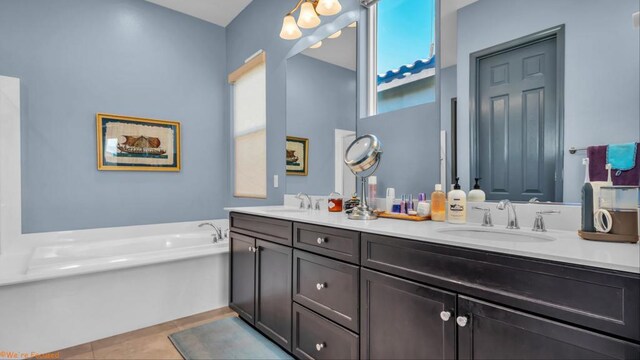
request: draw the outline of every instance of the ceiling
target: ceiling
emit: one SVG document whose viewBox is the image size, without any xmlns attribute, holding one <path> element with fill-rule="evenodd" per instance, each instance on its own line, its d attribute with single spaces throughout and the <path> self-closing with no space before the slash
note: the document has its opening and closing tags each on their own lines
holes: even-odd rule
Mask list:
<svg viewBox="0 0 640 360">
<path fill-rule="evenodd" d="M 327 38 L 322 40 L 322 47 L 314 49 L 309 48 L 303 51 L 302 54 L 335 65 L 354 71 L 356 70 L 357 54 L 357 37 L 356 39 L 357 28 L 352 28 L 346 27 L 342 29 L 342 33 L 338 38 L 332 39 Z"/>
<path fill-rule="evenodd" d="M 253 1 L 251 0 L 146 0 L 152 3 L 207 21 L 223 27 L 225 27 L 247 6 Z"/>
</svg>

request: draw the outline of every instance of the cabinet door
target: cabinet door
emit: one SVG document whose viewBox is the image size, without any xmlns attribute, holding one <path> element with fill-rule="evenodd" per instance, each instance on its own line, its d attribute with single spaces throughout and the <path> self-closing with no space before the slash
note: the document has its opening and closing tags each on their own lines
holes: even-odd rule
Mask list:
<svg viewBox="0 0 640 360">
<path fill-rule="evenodd" d="M 281 346 L 290 351 L 291 347 L 292 286 L 291 276 L 292 272 L 292 248 L 257 239 L 256 284 L 256 309 L 255 326 Z"/>
<path fill-rule="evenodd" d="M 458 300 L 458 352 L 460 359 L 636 359 L 640 357 L 640 346 L 574 327 L 466 297 L 460 296 Z"/>
<path fill-rule="evenodd" d="M 361 354 L 364 359 L 455 359 L 455 308 L 456 298 L 455 294 L 436 289 L 413 282 L 365 269 L 361 269 Z"/>
<path fill-rule="evenodd" d="M 255 302 L 255 254 L 254 250 L 256 242 L 254 238 L 234 233 L 230 233 L 230 307 L 248 322 L 254 324 Z"/>
</svg>

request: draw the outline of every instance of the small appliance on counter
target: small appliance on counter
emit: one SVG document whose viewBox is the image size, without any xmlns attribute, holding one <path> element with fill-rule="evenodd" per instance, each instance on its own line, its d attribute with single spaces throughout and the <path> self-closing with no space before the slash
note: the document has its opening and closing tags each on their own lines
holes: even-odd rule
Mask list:
<svg viewBox="0 0 640 360">
<path fill-rule="evenodd" d="M 581 230 L 579 233 L 580 237 L 587 240 L 594 240 L 620 242 L 628 242 L 635 243 L 639 241 L 638 202 L 640 198 L 640 186 L 602 186 L 599 190 L 597 201 L 598 205 L 593 216 L 593 225 L 595 232 Z"/>
</svg>

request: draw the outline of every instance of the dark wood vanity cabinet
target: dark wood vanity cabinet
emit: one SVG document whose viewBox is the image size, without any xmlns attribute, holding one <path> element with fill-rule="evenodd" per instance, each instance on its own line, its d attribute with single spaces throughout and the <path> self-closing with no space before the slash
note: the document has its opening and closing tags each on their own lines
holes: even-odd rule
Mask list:
<svg viewBox="0 0 640 360">
<path fill-rule="evenodd" d="M 238 234 L 231 232 L 230 238 L 230 307 L 248 322 L 254 324 L 255 306 L 255 276 L 256 272 L 255 261 L 255 253 L 253 252 L 256 242 L 254 238 Z"/>
<path fill-rule="evenodd" d="M 454 359 L 456 353 L 455 318 L 456 294 L 370 270 L 361 269 L 361 309 L 362 319 L 360 351 L 363 358 L 368 359 Z"/>
<path fill-rule="evenodd" d="M 291 352 L 292 317 L 291 272 L 293 248 L 279 243 L 290 241 L 291 237 L 287 237 L 286 232 L 281 232 L 281 226 L 274 226 L 274 222 L 251 222 L 250 218 L 242 216 L 243 234 L 237 233 L 233 227 L 230 236 L 230 307 L 238 313 L 241 317 L 261 331 L 273 341 Z M 272 241 L 264 241 L 262 237 L 270 238 Z M 268 224 L 265 230 L 264 224 Z"/>
<path fill-rule="evenodd" d="M 463 296 L 458 296 L 458 317 L 463 320 L 458 324 L 458 359 L 601 359 L 640 359 L 640 351 L 638 346 L 633 344 L 555 321 Z"/>
<path fill-rule="evenodd" d="M 231 218 L 231 307 L 244 319 L 298 358 L 311 359 L 601 359 L 640 359 L 640 275 L 372 234 L 232 213 Z"/>
</svg>

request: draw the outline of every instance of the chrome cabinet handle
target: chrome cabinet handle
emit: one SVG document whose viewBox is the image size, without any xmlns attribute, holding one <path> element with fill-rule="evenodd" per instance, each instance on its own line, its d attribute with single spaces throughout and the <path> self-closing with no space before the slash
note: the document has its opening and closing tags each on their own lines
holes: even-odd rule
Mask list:
<svg viewBox="0 0 640 360">
<path fill-rule="evenodd" d="M 456 322 L 460 327 L 464 327 L 466 326 L 468 322 L 468 318 L 465 316 L 459 316 L 456 318 Z"/>
<path fill-rule="evenodd" d="M 317 239 L 317 243 L 319 244 L 326 243 L 326 239 L 321 237 L 318 237 Z"/>
<path fill-rule="evenodd" d="M 316 287 L 318 291 L 319 291 L 326 287 L 325 283 L 318 283 L 317 282 Z"/>
<path fill-rule="evenodd" d="M 248 250 L 251 252 L 253 252 L 253 247 L 251 246 L 249 246 Z"/>
<path fill-rule="evenodd" d="M 251 252 L 255 253 L 256 252 L 259 250 L 258 247 L 254 247 L 250 246 L 248 250 Z"/>
<path fill-rule="evenodd" d="M 447 311 L 442 311 L 440 314 L 440 318 L 445 322 L 449 320 L 451 316 L 451 312 Z"/>
<path fill-rule="evenodd" d="M 317 351 L 321 351 L 325 346 L 324 343 L 319 343 L 315 345 Z"/>
</svg>

